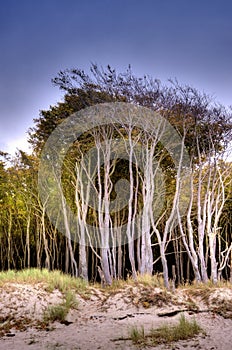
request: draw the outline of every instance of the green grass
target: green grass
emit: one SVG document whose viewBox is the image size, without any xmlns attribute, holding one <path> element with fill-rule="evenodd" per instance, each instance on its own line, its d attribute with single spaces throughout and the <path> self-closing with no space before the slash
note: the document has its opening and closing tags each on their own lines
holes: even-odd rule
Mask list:
<svg viewBox="0 0 232 350">
<path fill-rule="evenodd" d="M 71 308 L 73 309 L 77 309 L 78 307 L 78 302 L 76 299 L 75 295 L 71 292 L 70 291 L 66 293 L 66 294 L 63 302 L 59 304 L 49 306 L 44 313 L 43 318 L 44 323 L 47 324 L 51 322 L 57 321 L 64 322 L 67 315 Z"/>
<path fill-rule="evenodd" d="M 80 292 L 85 292 L 87 289 L 88 283 L 80 278 L 75 278 L 69 275 L 65 274 L 58 270 L 53 271 L 49 271 L 46 269 L 39 270 L 41 269 L 31 268 L 33 269 L 27 269 L 19 271 L 15 271 L 11 270 L 4 272 L 0 272 L 0 287 L 6 283 L 17 283 L 36 284 L 40 283 L 44 285 L 46 291 L 52 292 L 55 289 L 57 289 L 63 293 L 65 293 L 70 290 L 74 290 Z"/>
<path fill-rule="evenodd" d="M 73 292 L 69 291 L 65 294 L 65 298 L 64 305 L 68 308 L 77 309 L 79 305 L 78 300 L 76 298 L 75 294 Z"/>
<path fill-rule="evenodd" d="M 64 293 L 71 289 L 81 292 L 86 291 L 89 286 L 87 282 L 80 278 L 75 278 L 69 275 L 65 274 L 58 270 L 50 271 L 46 269 L 31 268 L 17 271 L 13 270 L 9 270 L 4 272 L 0 272 L 0 287 L 5 283 L 17 283 L 36 284 L 40 283 L 45 285 L 47 291 L 52 291 L 55 289 L 57 289 Z M 129 278 L 125 281 L 126 280 L 113 280 L 112 285 L 105 288 L 106 291 L 115 291 L 122 289 L 127 286 L 133 286 L 138 284 L 149 287 L 164 287 L 163 278 L 156 275 L 151 276 L 147 275 L 137 275 L 137 281 L 135 281 L 131 278 Z M 94 286 L 100 289 L 101 288 L 100 284 L 95 283 Z"/>
<path fill-rule="evenodd" d="M 193 337 L 204 331 L 200 327 L 195 320 L 191 321 L 186 320 L 185 316 L 181 314 L 178 325 L 164 325 L 156 329 L 151 329 L 149 333 L 145 335 L 144 329 L 142 326 L 139 330 L 137 327 L 133 327 L 130 332 L 130 338 L 134 344 L 146 346 L 152 345 L 153 346 L 160 344 L 176 342 L 180 340 L 185 340 Z"/>
<path fill-rule="evenodd" d="M 63 304 L 59 304 L 57 305 L 53 305 L 48 307 L 44 314 L 43 319 L 44 323 L 47 324 L 50 322 L 58 321 L 63 322 L 65 319 L 67 315 L 69 310 Z"/>
<path fill-rule="evenodd" d="M 146 343 L 146 338 L 144 328 L 142 325 L 140 328 L 134 327 L 131 329 L 130 334 L 131 339 L 135 345 L 136 344 Z"/>
</svg>

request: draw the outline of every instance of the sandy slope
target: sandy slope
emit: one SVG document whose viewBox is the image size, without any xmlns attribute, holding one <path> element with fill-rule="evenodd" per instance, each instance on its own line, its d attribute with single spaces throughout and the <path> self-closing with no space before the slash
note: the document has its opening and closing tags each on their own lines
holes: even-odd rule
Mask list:
<svg viewBox="0 0 232 350">
<path fill-rule="evenodd" d="M 205 293 L 200 291 L 190 296 L 188 290 L 179 290 L 174 293 L 168 293 L 156 288 L 151 288 L 140 285 L 133 287 L 129 286 L 116 292 L 102 291 L 92 288 L 90 298 L 84 299 L 78 295 L 79 303 L 79 310 L 71 310 L 67 317 L 68 325 L 58 323 L 54 323 L 46 329 L 42 330 L 36 329 L 36 325 L 42 317 L 43 312 L 48 304 L 60 303 L 63 295 L 57 290 L 51 293 L 46 292 L 40 285 L 30 286 L 32 285 L 8 284 L 1 289 L 0 300 L 0 331 L 6 322 L 10 322 L 13 328 L 20 324 L 24 331 L 20 331 L 12 328 L 5 335 L 0 338 L 0 349 L 29 349 L 33 350 L 54 349 L 66 350 L 79 349 L 83 350 L 102 349 L 137 349 L 130 340 L 122 340 L 129 337 L 129 330 L 134 326 L 144 326 L 146 332 L 152 327 L 157 327 L 164 323 L 173 323 L 178 321 L 179 315 L 159 317 L 163 314 L 175 310 L 185 310 L 189 309 L 193 311 L 184 311 L 186 318 L 195 318 L 206 332 L 193 339 L 172 344 L 154 347 L 149 349 L 181 349 L 232 350 L 232 318 L 226 318 L 220 315 L 220 307 L 227 306 L 225 316 L 231 316 L 232 310 L 232 289 L 226 288 L 214 290 L 205 299 Z M 217 312 L 213 312 L 214 308 L 217 307 Z"/>
</svg>

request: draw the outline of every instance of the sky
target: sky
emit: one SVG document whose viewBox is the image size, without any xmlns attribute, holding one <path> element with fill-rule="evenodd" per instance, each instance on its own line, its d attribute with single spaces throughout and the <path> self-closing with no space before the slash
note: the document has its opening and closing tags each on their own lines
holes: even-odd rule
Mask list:
<svg viewBox="0 0 232 350">
<path fill-rule="evenodd" d="M 69 68 L 80 68 L 88 71 L 92 61 L 105 67 L 108 63 L 118 72 L 125 71 L 130 64 L 135 75 L 140 76 L 146 74 L 159 79 L 164 83 L 170 78 L 177 78 L 180 83 L 191 85 L 215 97 L 217 101 L 227 106 L 232 105 L 232 0 L 226 0 L 108 0 L 0 0 L 0 150 L 13 154 L 18 149 L 28 150 L 27 137 L 28 129 L 34 125 L 33 119 L 39 117 L 39 112 L 62 100 L 63 94 L 58 88 L 53 86 L 51 80 L 61 70 Z"/>
</svg>

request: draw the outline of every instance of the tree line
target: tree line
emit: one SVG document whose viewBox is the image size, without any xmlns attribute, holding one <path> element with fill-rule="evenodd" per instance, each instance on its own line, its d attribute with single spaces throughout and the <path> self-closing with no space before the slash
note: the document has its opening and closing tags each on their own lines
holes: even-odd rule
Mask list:
<svg viewBox="0 0 232 350">
<path fill-rule="evenodd" d="M 2 270 L 32 267 L 56 269 L 93 281 L 99 278 L 98 269 L 102 272 L 106 284 L 111 284 L 113 279 L 132 276 L 135 280 L 138 274 L 162 273 L 167 288 L 172 277 L 172 266 L 175 266 L 178 284 L 193 280 L 206 282 L 210 279 L 215 283 L 222 278 L 232 281 L 232 233 L 231 229 L 232 169 L 231 161 L 224 157 L 231 143 L 231 109 L 218 104 L 207 95 L 188 85 L 181 85 L 175 80 L 164 86 L 159 80 L 147 76 L 136 77 L 129 66 L 124 73 L 118 73 L 109 66 L 104 69 L 94 64 L 90 67 L 90 74 L 78 69 L 60 71 L 52 83 L 64 92 L 63 101 L 41 112 L 28 133 L 33 152 L 29 155 L 20 150 L 14 158 L 1 151 L 0 176 L 0 262 Z M 75 126 L 86 125 L 80 134 L 75 134 Z M 62 164 L 58 167 L 62 151 Z M 56 140 L 51 137 L 57 131 Z"/>
</svg>

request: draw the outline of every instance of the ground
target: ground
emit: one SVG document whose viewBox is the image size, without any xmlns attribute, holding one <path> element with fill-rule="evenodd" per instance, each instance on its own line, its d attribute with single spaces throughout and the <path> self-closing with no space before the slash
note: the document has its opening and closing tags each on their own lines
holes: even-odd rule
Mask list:
<svg viewBox="0 0 232 350">
<path fill-rule="evenodd" d="M 47 291 L 42 284 L 7 283 L 0 287 L 0 350 L 5 349 L 25 349 L 36 350 L 51 349 L 70 350 L 79 349 L 83 350 L 102 349 L 120 350 L 138 349 L 138 346 L 133 344 L 130 338 L 130 331 L 133 326 L 144 327 L 146 334 L 152 327 L 156 328 L 163 324 L 173 324 L 177 322 L 182 312 L 187 319 L 195 319 L 204 331 L 192 339 L 166 345 L 161 344 L 155 347 L 149 347 L 149 349 L 179 349 L 230 350 L 232 346 L 232 288 L 228 287 L 208 288 L 179 288 L 175 291 L 169 292 L 161 288 L 157 288 L 141 284 L 127 285 L 122 288 L 113 289 L 90 287 L 87 293 L 75 293 L 78 303 L 78 309 L 71 309 L 63 323 L 54 322 L 47 325 L 43 325 L 43 314 L 48 306 L 61 303 L 63 299 L 63 295 L 59 290 Z"/>
</svg>

